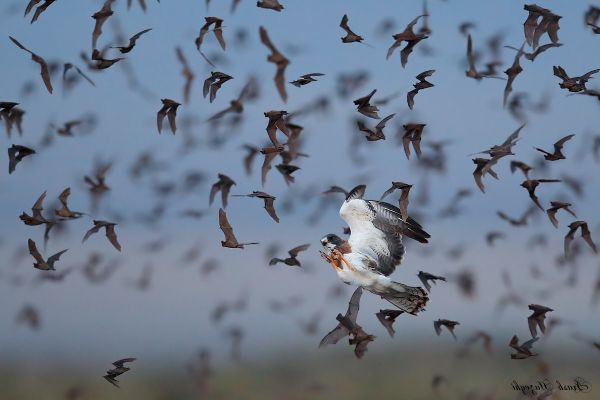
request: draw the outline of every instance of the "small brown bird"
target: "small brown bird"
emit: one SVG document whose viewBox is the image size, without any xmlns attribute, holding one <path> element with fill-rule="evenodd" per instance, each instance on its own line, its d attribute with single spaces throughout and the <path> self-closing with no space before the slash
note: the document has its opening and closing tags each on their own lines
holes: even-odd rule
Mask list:
<svg viewBox="0 0 600 400">
<path fill-rule="evenodd" d="M 68 187 L 63 190 L 59 196 L 59 200 L 61 204 L 61 208 L 55 210 L 55 214 L 60 217 L 64 219 L 75 219 L 79 218 L 84 214 L 80 212 L 70 210 L 67 203 L 70 195 L 70 187 Z"/>
<path fill-rule="evenodd" d="M 525 226 L 527 225 L 527 221 L 532 214 L 535 213 L 536 208 L 534 206 L 530 206 L 518 219 L 512 218 L 507 215 L 503 212 L 501 211 L 497 211 L 497 213 L 498 217 L 508 222 L 513 226 Z"/>
<path fill-rule="evenodd" d="M 221 229 L 225 236 L 225 240 L 221 242 L 222 247 L 244 249 L 244 246 L 250 245 L 259 244 L 258 242 L 243 243 L 239 243 L 236 238 L 234 234 L 233 229 L 229 223 L 225 212 L 221 207 L 219 210 L 219 225 Z"/>
<path fill-rule="evenodd" d="M 516 353 L 511 354 L 511 359 L 524 359 L 538 355 L 533 353 L 532 352 L 532 346 L 539 338 L 536 337 L 527 341 L 520 345 L 518 338 L 515 334 L 510 341 L 509 346 L 515 350 L 516 350 Z"/>
<path fill-rule="evenodd" d="M 99 232 L 100 229 L 105 228 L 105 234 L 109 242 L 119 251 L 121 251 L 121 246 L 118 241 L 115 229 L 116 224 L 108 221 L 98 220 L 93 220 L 94 226 L 87 231 L 82 240 L 82 244 L 84 242 L 92 235 Z"/>
<path fill-rule="evenodd" d="M 50 270 L 55 271 L 54 265 L 60 258 L 61 255 L 65 253 L 68 249 L 63 250 L 51 256 L 46 260 L 40 254 L 35 243 L 32 239 L 28 239 L 28 246 L 30 255 L 37 261 L 33 263 L 33 267 L 40 270 L 46 271 Z"/>
<path fill-rule="evenodd" d="M 509 68 L 504 71 L 507 76 L 507 82 L 504 90 L 503 99 L 503 105 L 506 106 L 509 94 L 512 92 L 512 84 L 516 78 L 523 70 L 520 64 L 520 58 L 524 54 L 523 50 L 525 43 L 525 41 L 518 50 L 514 58 L 513 63 Z"/>
<path fill-rule="evenodd" d="M 585 240 L 588 245 L 593 251 L 595 253 L 597 253 L 597 248 L 595 244 L 592 239 L 590 230 L 589 230 L 587 222 L 583 221 L 575 221 L 568 225 L 569 230 L 567 234 L 564 239 L 564 253 L 566 258 L 569 258 L 570 254 L 570 249 L 571 243 L 574 239 L 576 231 L 581 227 L 581 237 Z"/>
<path fill-rule="evenodd" d="M 559 25 L 559 21 L 562 17 L 553 13 L 548 9 L 540 7 L 535 4 L 524 4 L 524 10 L 528 11 L 528 15 L 524 23 L 524 32 L 527 43 L 534 49 L 538 48 L 539 40 L 546 32 L 552 43 L 558 43 L 559 39 L 557 33 L 560 28 Z M 541 21 L 538 21 L 541 16 Z"/>
<path fill-rule="evenodd" d="M 26 157 L 37 153 L 36 151 L 26 146 L 18 145 L 13 144 L 10 148 L 8 148 L 9 165 L 8 169 L 10 175 L 14 172 L 18 163 L 22 161 Z"/>
<path fill-rule="evenodd" d="M 414 105 L 414 98 L 420 90 L 433 87 L 435 85 L 425 79 L 432 76 L 435 70 L 428 70 L 423 72 L 422 72 L 416 76 L 416 80 L 420 81 L 413 85 L 414 89 L 407 93 L 407 102 L 410 109 L 412 110 Z"/>
<path fill-rule="evenodd" d="M 344 43 L 348 43 L 357 42 L 361 43 L 364 39 L 362 36 L 358 35 L 351 30 L 348 24 L 349 18 L 348 20 L 348 15 L 344 14 L 341 21 L 339 26 L 346 32 L 346 36 L 342 37 L 341 40 Z"/>
<path fill-rule="evenodd" d="M 225 82 L 233 79 L 233 77 L 227 74 L 218 71 L 212 72 L 211 70 L 211 76 L 207 78 L 204 82 L 203 89 L 203 96 L 206 98 L 210 91 L 210 96 L 209 98 L 211 104 L 216 97 L 217 92 Z"/>
<path fill-rule="evenodd" d="M 383 193 L 379 201 L 381 201 L 387 196 L 396 190 L 400 190 L 401 192 L 399 200 L 399 208 L 401 213 L 401 217 L 404 222 L 406 222 L 408 217 L 408 212 L 407 210 L 409 202 L 409 192 L 413 185 L 411 185 L 401 182 L 397 181 L 393 181 L 392 186 Z"/>
<path fill-rule="evenodd" d="M 330 344 L 335 344 L 341 339 L 349 335 L 350 331 L 345 325 L 341 324 L 338 319 L 338 323 L 336 327 L 324 336 L 319 345 L 319 347 L 323 347 Z M 360 302 L 362 294 L 362 287 L 358 287 L 353 293 L 349 301 L 348 307 L 346 312 L 344 316 L 348 321 L 354 322 L 357 320 L 358 314 L 360 307 Z"/>
<path fill-rule="evenodd" d="M 161 133 L 164 118 L 167 117 L 172 134 L 174 135 L 176 131 L 176 116 L 178 107 L 182 104 L 167 98 L 161 99 L 162 105 L 161 109 L 157 113 L 157 128 L 160 135 Z"/>
<path fill-rule="evenodd" d="M 407 42 L 406 46 L 401 50 L 400 55 L 401 64 L 403 68 L 404 68 L 408 60 L 409 55 L 412 53 L 414 47 L 422 40 L 423 40 L 429 37 L 422 33 L 415 34 L 413 31 L 414 26 L 423 15 L 420 15 L 413 20 L 408 24 L 403 32 L 396 34 L 392 35 L 394 42 L 390 47 L 387 52 L 386 59 L 389 59 L 395 50 L 397 48 L 401 46 L 403 41 Z"/>
<path fill-rule="evenodd" d="M 285 117 L 288 114 L 287 111 L 280 110 L 280 111 L 273 110 L 264 113 L 264 116 L 268 118 L 268 123 L 266 129 L 269 138 L 274 147 L 277 148 L 281 145 L 277 139 L 276 134 L 278 129 L 288 137 L 290 136 L 289 126 L 286 124 Z"/>
<path fill-rule="evenodd" d="M 529 196 L 535 205 L 543 211 L 545 211 L 541 205 L 538 198 L 535 193 L 536 188 L 542 183 L 558 183 L 563 181 L 556 179 L 530 179 L 522 182 L 520 186 L 524 187 L 528 192 Z"/>
<path fill-rule="evenodd" d="M 595 69 L 588 72 L 580 76 L 574 77 L 570 77 L 566 72 L 561 66 L 553 66 L 553 74 L 558 77 L 563 81 L 559 84 L 559 88 L 566 89 L 570 92 L 581 92 L 587 90 L 586 83 L 593 77 L 591 76 L 599 72 L 600 72 L 600 69 Z"/>
<path fill-rule="evenodd" d="M 119 46 L 113 47 L 110 48 L 115 48 L 117 49 L 123 54 L 129 53 L 135 46 L 138 39 L 143 35 L 148 32 L 152 30 L 152 28 L 148 28 L 141 31 L 132 36 L 129 40 L 129 42 L 127 46 L 117 47 Z"/>
<path fill-rule="evenodd" d="M 537 326 L 543 334 L 546 329 L 544 322 L 546 317 L 546 313 L 554 310 L 545 306 L 535 304 L 531 304 L 527 307 L 534 312 L 528 317 L 528 324 L 530 332 L 533 338 L 537 338 Z"/>
<path fill-rule="evenodd" d="M 215 195 L 219 192 L 221 192 L 221 196 L 222 204 L 223 208 L 227 208 L 228 202 L 228 197 L 231 187 L 237 184 L 231 178 L 226 175 L 218 173 L 218 181 L 212 185 L 211 190 L 209 196 L 209 207 L 213 203 Z"/>
<path fill-rule="evenodd" d="M 92 52 L 91 59 L 96 62 L 87 65 L 93 70 L 101 70 L 108 69 L 116 63 L 126 58 L 120 58 L 122 57 L 111 59 L 104 58 L 104 52 L 94 49 Z M 80 57 L 87 62 L 87 57 L 83 52 Z"/>
<path fill-rule="evenodd" d="M 288 251 L 289 257 L 283 259 L 277 258 L 273 258 L 269 261 L 269 265 L 273 266 L 281 262 L 289 266 L 295 266 L 302 267 L 301 263 L 297 258 L 299 253 L 306 250 L 310 247 L 310 244 L 303 244 L 292 249 Z"/>
<path fill-rule="evenodd" d="M 375 119 L 380 119 L 380 118 L 377 112 L 379 110 L 377 106 L 370 104 L 370 101 L 373 95 L 376 93 L 377 89 L 375 89 L 367 95 L 363 97 L 357 99 L 352 102 L 357 106 L 357 111 L 362 114 L 368 117 Z"/>
<path fill-rule="evenodd" d="M 259 32 L 262 44 L 266 46 L 272 53 L 266 59 L 276 65 L 276 73 L 274 77 L 275 84 L 281 98 L 285 103 L 287 100 L 287 93 L 285 87 L 285 71 L 290 62 L 282 53 L 278 51 L 272 43 L 265 28 L 260 25 Z"/>
<path fill-rule="evenodd" d="M 535 147 L 536 150 L 543 153 L 545 160 L 550 161 L 555 161 L 563 159 L 567 159 L 562 152 L 565 143 L 576 135 L 571 134 L 562 138 L 554 143 L 554 152 L 552 153 L 546 151 L 540 148 Z"/>
<path fill-rule="evenodd" d="M 398 310 L 393 310 L 387 309 L 385 310 L 381 310 L 375 314 L 380 323 L 382 324 L 392 338 L 394 337 L 395 331 L 393 328 L 393 325 L 397 317 L 398 317 L 405 312 Z"/>
<path fill-rule="evenodd" d="M 514 173 L 518 169 L 522 172 L 527 179 L 529 179 L 529 172 L 534 169 L 534 168 L 525 163 L 520 161 L 512 160 L 510 163 L 510 167 L 511 173 Z"/>
<path fill-rule="evenodd" d="M 182 66 L 181 74 L 182 74 L 185 80 L 183 91 L 184 104 L 189 104 L 190 95 L 192 84 L 195 78 L 195 75 L 189 65 L 187 60 L 180 47 L 176 47 L 175 52 L 176 50 L 176 56 L 178 60 Z"/>
<path fill-rule="evenodd" d="M 199 52 L 205 36 L 209 31 L 209 28 L 214 24 L 213 31 L 214 35 L 222 49 L 225 50 L 226 48 L 226 44 L 223 36 L 222 27 L 223 20 L 219 18 L 215 17 L 205 17 L 205 23 L 200 29 L 198 37 L 195 40 L 195 44 Z"/>
<path fill-rule="evenodd" d="M 320 73 L 308 73 L 310 74 L 306 74 L 302 75 L 296 80 L 290 82 L 293 86 L 300 87 L 306 85 L 312 82 L 317 82 L 317 80 L 313 77 L 320 76 L 324 76 L 324 74 Z"/>
<path fill-rule="evenodd" d="M 33 61 L 40 65 L 40 73 L 45 86 L 49 93 L 52 94 L 53 90 L 50 78 L 50 74 L 48 65 L 44 59 L 38 55 L 34 53 L 25 47 L 18 41 L 14 37 L 9 36 L 9 38 L 16 46 L 30 54 Z"/>
<path fill-rule="evenodd" d="M 422 153 L 420 145 L 424 127 L 427 125 L 425 124 L 410 123 L 403 125 L 404 132 L 402 137 L 402 141 L 404 152 L 408 159 L 410 159 L 410 144 L 412 143 L 414 151 L 418 158 L 420 158 Z"/>
<path fill-rule="evenodd" d="M 35 12 L 30 22 L 32 25 L 39 17 L 49 6 L 53 4 L 56 0 L 44 0 L 44 2 L 36 8 Z M 30 0 L 26 8 L 24 13 L 24 17 L 28 15 L 35 5 L 39 4 L 41 0 Z"/>
<path fill-rule="evenodd" d="M 392 114 L 382 119 L 375 127 L 375 130 L 368 128 L 362 121 L 358 120 L 357 125 L 359 130 L 365 133 L 365 137 L 367 141 L 372 141 L 385 140 L 385 135 L 383 131 L 387 122 L 395 116 L 395 114 Z"/>
<path fill-rule="evenodd" d="M 437 280 L 438 280 L 446 282 L 447 281 L 445 277 L 439 276 L 434 275 L 430 273 L 422 271 L 419 271 L 418 275 L 417 275 L 419 279 L 429 293 L 431 291 L 431 287 L 429 283 L 429 281 L 431 281 L 435 284 Z"/>
<path fill-rule="evenodd" d="M 290 184 L 295 182 L 295 177 L 291 174 L 300 169 L 300 167 L 288 164 L 279 164 L 277 165 L 276 166 L 277 170 L 282 174 L 287 185 L 291 185 Z"/>
<path fill-rule="evenodd" d="M 439 319 L 436 321 L 434 321 L 434 329 L 438 337 L 441 333 L 441 327 L 444 326 L 451 333 L 455 340 L 457 339 L 455 334 L 454 332 L 455 326 L 461 324 L 457 321 L 455 321 L 444 319 Z"/>
<path fill-rule="evenodd" d="M 97 49 L 97 41 L 102 33 L 102 27 L 105 22 L 114 14 L 111 7 L 115 0 L 106 0 L 100 10 L 92 15 L 92 17 L 95 21 L 95 25 L 92 34 L 92 48 L 93 50 Z"/>
<path fill-rule="evenodd" d="M 118 388 L 120 388 L 119 383 L 115 378 L 120 375 L 130 370 L 130 368 L 124 366 L 125 363 L 130 363 L 136 360 L 136 358 L 125 358 L 116 361 L 112 363 L 115 368 L 113 368 L 107 371 L 105 376 L 103 376 L 106 380 Z"/>
<path fill-rule="evenodd" d="M 548 217 L 553 225 L 558 229 L 558 221 L 555 215 L 561 208 L 568 212 L 574 217 L 576 217 L 575 213 L 570 209 L 571 203 L 556 201 L 550 201 L 551 207 L 546 210 Z"/>
<path fill-rule="evenodd" d="M 540 54 L 551 48 L 553 48 L 562 46 L 562 44 L 560 43 L 550 43 L 537 47 L 537 49 L 533 52 L 529 53 L 525 52 L 523 52 L 523 56 L 528 60 L 533 62 Z M 512 46 L 504 46 L 505 47 L 516 51 L 520 50 Z"/>
<path fill-rule="evenodd" d="M 268 214 L 275 222 L 279 223 L 279 218 L 276 214 L 274 207 L 274 202 L 277 198 L 266 193 L 261 191 L 253 191 L 252 193 L 245 195 L 232 195 L 235 197 L 254 197 L 262 199 L 264 202 L 264 207 Z"/>
<path fill-rule="evenodd" d="M 279 0 L 258 0 L 257 3 L 257 7 L 266 9 L 270 9 L 279 12 L 283 9 L 284 9 L 284 6 L 279 3 Z"/>
</svg>

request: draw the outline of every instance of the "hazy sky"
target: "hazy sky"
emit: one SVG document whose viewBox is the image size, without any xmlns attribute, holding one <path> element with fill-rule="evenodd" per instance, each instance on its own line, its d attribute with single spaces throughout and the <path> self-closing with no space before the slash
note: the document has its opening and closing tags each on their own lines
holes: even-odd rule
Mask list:
<svg viewBox="0 0 600 400">
<path fill-rule="evenodd" d="M 334 183 L 348 188 L 358 183 L 368 183 L 368 196 L 377 199 L 393 179 L 415 184 L 410 208 L 424 217 L 423 224 L 433 238 L 427 247 L 410 242 L 408 254 L 393 278 L 416 286 L 418 270 L 451 275 L 466 268 L 476 273 L 478 285 L 475 300 L 464 299 L 452 283 L 435 286 L 426 313 L 400 320 L 403 333 L 391 343 L 372 314 L 388 305 L 366 293 L 360 323 L 378 333 L 378 341 L 370 346 L 407 345 L 407 339 L 421 334 L 421 340 L 449 340 L 435 337 L 431 322 L 438 318 L 459 319 L 464 337 L 478 328 L 502 329 L 501 344 L 515 332 L 527 336 L 526 304 L 544 301 L 581 330 L 598 334 L 597 312 L 589 307 L 592 285 L 598 274 L 598 262 L 586 248 L 579 264 L 579 282 L 574 288 L 564 285 L 569 270 L 554 267 L 570 217 L 559 213 L 560 229 L 556 231 L 541 212 L 528 228 L 514 229 L 496 216 L 498 208 L 516 217 L 530 205 L 519 173 L 511 175 L 506 158 L 496 166 L 500 181 L 485 178 L 487 194 L 480 193 L 473 182 L 471 154 L 500 143 L 521 124 L 502 107 L 503 81 L 491 79 L 478 82 L 464 77 L 466 38 L 457 31 L 460 23 L 474 20 L 473 45 L 487 59 L 486 39 L 502 33 L 502 45 L 521 46 L 526 15 L 521 2 L 429 1 L 431 36 L 416 47 L 404 70 L 397 53 L 386 62 L 385 55 L 392 42 L 391 34 L 377 34 L 383 19 L 392 19 L 396 33 L 421 12 L 421 1 L 285 1 L 282 13 L 256 8 L 254 1 L 242 1 L 232 16 L 229 1 L 212 1 L 208 12 L 202 1 L 149 0 L 146 15 L 135 5 L 127 12 L 125 1 L 118 1 L 98 43 L 115 46 L 115 22 L 127 37 L 151 26 L 124 62 L 148 92 L 143 94 L 130 89 L 122 64 L 99 73 L 88 72 L 97 87 L 81 82 L 67 95 L 61 94 L 61 70 L 53 76 L 54 95 L 43 89 L 38 66 L 8 40 L 9 34 L 48 61 L 72 62 L 84 69 L 79 52 L 91 53 L 92 14 L 100 9 L 101 1 L 60 1 L 53 4 L 33 25 L 22 17 L 24 2 L 1 4 L 1 101 L 17 101 L 25 112 L 23 137 L 2 135 L 5 149 L 15 142 L 40 150 L 21 163 L 13 175 L 0 174 L 1 226 L 0 353 L 45 363 L 84 358 L 112 359 L 127 355 L 182 359 L 201 346 L 227 348 L 222 334 L 232 325 L 246 328 L 245 351 L 252 354 L 294 345 L 314 352 L 321 336 L 335 325 L 334 315 L 343 310 L 352 288 L 333 301 L 327 292 L 340 281 L 318 254 L 320 237 L 329 232 L 339 233 L 344 225 L 335 205 L 319 210 L 320 193 Z M 572 76 L 599 67 L 600 59 L 593 51 L 599 40 L 582 24 L 587 3 L 540 2 L 562 17 L 559 38 L 564 45 L 541 54 L 534 63 L 522 59 L 523 73 L 515 80 L 513 93 L 528 92 L 532 101 L 549 100 L 546 113 L 530 113 L 513 158 L 532 163 L 542 157 L 532 147 L 550 148 L 557 139 L 572 132 L 577 136 L 566 145 L 567 160 L 557 162 L 534 177 L 559 178 L 566 174 L 585 181 L 585 197 L 578 198 L 563 184 L 539 188 L 544 205 L 557 198 L 569 199 L 579 218 L 587 220 L 598 237 L 598 166 L 589 152 L 592 134 L 599 134 L 599 103 L 589 96 L 567 96 L 552 73 L 552 65 L 562 65 Z M 255 160 L 253 176 L 246 178 L 242 163 L 244 142 L 260 146 L 266 140 L 264 111 L 281 109 L 293 111 L 324 95 L 332 101 L 327 113 L 298 117 L 294 122 L 304 126 L 304 151 L 311 157 L 299 160 L 295 184 L 289 189 L 274 168 L 264 189 L 275 196 L 281 224 L 271 221 L 257 199 L 231 198 L 227 212 L 239 241 L 258 241 L 262 244 L 242 251 L 221 248 L 217 217 L 219 199 L 208 208 L 208 192 L 218 173 L 226 173 L 238 183 L 231 192 L 239 195 L 260 189 L 260 159 Z M 112 189 L 97 213 L 68 223 L 68 234 L 51 238 L 46 254 L 69 248 L 56 267 L 80 269 L 92 251 L 101 252 L 105 263 L 120 260 L 119 269 L 107 283 L 92 287 L 77 270 L 59 284 L 33 284 L 40 271 L 32 269 L 30 256 L 15 257 L 17 247 L 24 251 L 29 236 L 42 243 L 43 228 L 24 226 L 18 218 L 45 189 L 47 213 L 64 187 L 71 186 L 70 208 L 89 212 L 89 201 L 83 175 L 91 173 L 95 159 L 115 161 L 106 181 Z M 424 180 L 415 159 L 407 160 L 395 137 L 396 128 L 407 122 L 426 122 L 423 147 L 430 141 L 449 140 L 447 171 Z M 224 85 L 213 104 L 202 98 L 201 85 L 211 70 L 195 48 L 194 39 L 206 15 L 223 17 L 227 52 L 222 52 L 211 33 L 204 38 L 205 53 L 222 57 L 217 69 L 235 77 Z M 227 141 L 217 149 L 206 146 L 213 128 L 203 121 L 235 99 L 251 74 L 260 81 L 260 99 L 245 105 L 243 124 L 233 129 L 220 128 Z M 387 141 L 365 142 L 356 128 L 353 100 L 374 90 L 378 99 L 398 92 L 400 96 L 381 107 L 380 116 L 397 113 L 386 129 Z M 266 27 L 273 42 L 290 60 L 286 81 L 314 71 L 326 74 L 318 82 L 299 88 L 288 85 L 288 103 L 283 104 L 273 85 L 274 66 L 266 61 L 268 52 L 258 39 L 258 26 Z M 154 122 L 163 97 L 182 101 L 183 78 L 173 49 L 180 45 L 196 75 L 190 103 L 178 108 L 179 132 L 174 136 L 166 129 L 158 136 Z M 160 183 L 181 183 L 187 171 L 203 171 L 207 182 L 192 194 L 175 193 L 165 198 L 166 215 L 151 225 L 140 223 L 138 216 L 150 213 L 158 200 L 151 187 Z M 93 132 L 69 138 L 56 136 L 50 148 L 38 145 L 51 123 L 59 124 L 91 114 L 98 120 Z M 300 258 L 309 271 L 280 266 L 268 268 L 264 253 L 271 242 L 280 243 L 280 256 L 299 243 L 313 244 Z M 526 303 L 521 310 L 510 309 L 499 317 L 493 311 L 498 296 L 505 291 L 500 279 L 500 271 L 509 270 Z M 81 245 L 80 240 L 94 218 L 109 219 L 124 216 L 116 228 L 124 250 L 119 255 L 100 233 Z M 146 150 L 164 164 L 159 172 L 133 183 L 127 172 L 137 156 Z M 229 314 L 219 326 L 211 326 L 209 316 L 216 303 L 248 294 L 247 311 Z M 369 81 L 344 100 L 335 93 L 338 74 L 367 70 Z M 43 327 L 38 333 L 13 323 L 15 314 L 27 302 L 41 310 Z M 413 112 L 407 109 L 406 96 L 419 72 L 436 69 L 429 81 L 436 86 L 418 93 Z M 453 219 L 435 218 L 462 187 L 473 193 L 461 203 L 465 212 Z M 270 299 L 286 300 L 299 294 L 307 300 L 287 315 L 273 313 L 266 305 Z M 341 44 L 339 22 L 345 12 L 352 28 L 370 45 Z M 307 320 L 318 310 L 323 316 L 318 335 L 308 338 L 298 330 L 297 320 Z M 127 282 L 139 276 L 145 265 L 153 265 L 152 285 L 146 293 L 136 292 Z M 183 156 L 185 118 L 195 122 L 188 131 L 201 145 Z M 535 233 L 546 233 L 550 242 L 546 249 L 528 249 L 526 242 Z M 200 276 L 199 267 L 208 259 L 218 260 L 220 268 L 208 277 Z M 177 214 L 188 207 L 207 210 L 201 220 L 183 219 Z M 485 245 L 485 233 L 500 230 L 507 236 L 492 248 Z M 143 244 L 163 238 L 167 245 L 161 253 L 148 254 Z M 195 245 L 201 249 L 202 257 L 187 266 L 181 256 Z M 462 243 L 467 251 L 460 261 L 449 260 L 446 251 Z M 359 165 L 349 156 L 349 146 L 357 146 L 365 165 Z M 503 71 L 512 63 L 514 51 L 502 49 Z M 427 185 L 432 202 L 419 205 L 418 195 Z M 296 199 L 293 213 L 280 209 L 289 196 Z M 534 280 L 528 268 L 535 263 L 545 274 Z M 245 45 L 236 44 L 235 33 L 241 29 L 247 33 Z M 537 290 L 551 288 L 547 300 L 536 296 Z M 315 213 L 322 218 L 308 225 L 306 218 Z M 33 94 L 23 92 L 28 81 L 33 84 Z M 24 282 L 19 286 L 10 283 L 16 276 Z"/>
</svg>

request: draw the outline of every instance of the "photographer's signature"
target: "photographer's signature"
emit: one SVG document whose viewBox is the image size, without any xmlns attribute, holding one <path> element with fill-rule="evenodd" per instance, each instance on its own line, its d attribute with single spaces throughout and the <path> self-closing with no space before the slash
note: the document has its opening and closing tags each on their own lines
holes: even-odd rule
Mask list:
<svg viewBox="0 0 600 400">
<path fill-rule="evenodd" d="M 542 379 L 532 383 L 524 384 L 519 383 L 515 380 L 511 381 L 511 386 L 514 391 L 519 391 L 525 395 L 531 394 L 534 395 L 540 393 L 555 391 L 566 391 L 578 393 L 589 393 L 591 390 L 591 384 L 583 378 L 578 377 L 569 381 L 557 380 L 551 380 L 548 378 Z"/>
</svg>

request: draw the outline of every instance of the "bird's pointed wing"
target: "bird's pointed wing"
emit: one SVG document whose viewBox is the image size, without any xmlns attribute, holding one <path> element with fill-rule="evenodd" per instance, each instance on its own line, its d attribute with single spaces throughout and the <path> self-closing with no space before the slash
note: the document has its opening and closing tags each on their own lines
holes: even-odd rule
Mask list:
<svg viewBox="0 0 600 400">
<path fill-rule="evenodd" d="M 288 251 L 289 255 L 293 257 L 297 257 L 300 252 L 305 251 L 310 247 L 310 244 L 304 244 L 293 248 Z"/>
</svg>

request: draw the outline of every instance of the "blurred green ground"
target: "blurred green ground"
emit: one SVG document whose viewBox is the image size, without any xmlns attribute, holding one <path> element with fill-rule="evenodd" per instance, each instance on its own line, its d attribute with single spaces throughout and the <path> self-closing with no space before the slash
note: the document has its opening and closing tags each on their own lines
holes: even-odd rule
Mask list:
<svg viewBox="0 0 600 400">
<path fill-rule="evenodd" d="M 367 353 L 364 359 L 356 361 L 350 349 L 339 343 L 337 348 L 299 354 L 270 354 L 257 361 L 245 359 L 237 363 L 229 361 L 213 367 L 214 373 L 205 392 L 200 392 L 184 365 L 162 366 L 154 362 L 150 370 L 139 360 L 132 365 L 132 370 L 120 377 L 121 389 L 115 388 L 101 378 L 104 369 L 93 374 L 87 368 L 62 367 L 50 368 L 11 366 L 2 363 L 0 378 L 0 400 L 29 400 L 64 399 L 70 387 L 81 388 L 82 396 L 76 399 L 141 399 L 146 400 L 209 399 L 242 399 L 246 400 L 363 399 L 515 399 L 524 398 L 510 387 L 514 378 L 523 385 L 539 377 L 538 366 L 543 359 L 549 366 L 549 379 L 567 382 L 578 376 L 585 378 L 593 387 L 589 393 L 560 392 L 549 399 L 568 399 L 591 400 L 600 398 L 600 353 L 591 348 L 589 352 L 575 354 L 568 351 L 555 351 L 550 355 L 523 360 L 510 360 L 508 349 L 495 349 L 493 356 L 486 356 L 481 349 L 474 349 L 467 358 L 456 358 L 456 348 L 397 350 L 376 354 Z M 445 376 L 449 382 L 441 385 L 437 394 L 431 388 L 432 377 L 438 373 Z"/>
</svg>

